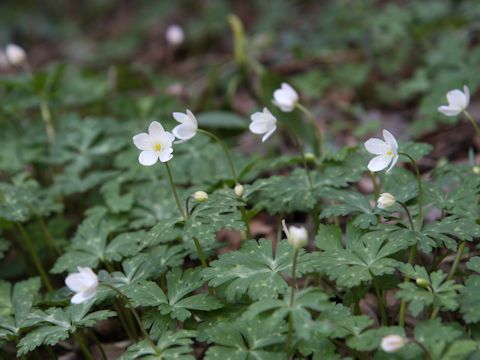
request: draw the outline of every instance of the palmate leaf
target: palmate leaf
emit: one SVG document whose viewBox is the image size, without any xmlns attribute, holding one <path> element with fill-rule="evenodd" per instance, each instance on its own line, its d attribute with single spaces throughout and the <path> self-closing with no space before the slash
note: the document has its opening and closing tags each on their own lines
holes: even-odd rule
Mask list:
<svg viewBox="0 0 480 360">
<path fill-rule="evenodd" d="M 59 273 L 64 271 L 75 272 L 78 266 L 95 268 L 100 261 L 123 258 L 123 254 L 128 254 L 132 252 L 130 246 L 118 246 L 121 241 L 117 239 L 111 246 L 107 245 L 107 237 L 112 232 L 121 224 L 117 221 L 104 218 L 107 212 L 103 209 L 96 210 L 80 224 L 68 250 L 61 256 L 57 260 L 51 271 L 53 273 Z"/>
<path fill-rule="evenodd" d="M 172 360 L 176 359 L 183 360 L 194 360 L 195 358 L 192 354 L 192 346 L 193 342 L 192 338 L 196 337 L 196 332 L 189 330 L 180 330 L 175 332 L 169 331 L 162 333 L 156 344 L 160 354 L 155 354 L 154 350 L 146 340 L 141 341 L 130 346 L 125 353 L 124 352 L 118 360 L 135 360 L 139 359 L 150 360 Z"/>
<path fill-rule="evenodd" d="M 352 224 L 360 228 L 367 228 L 372 225 L 376 225 L 378 221 L 373 209 L 367 197 L 358 192 L 347 190 L 328 189 L 326 192 L 325 197 L 336 203 L 325 207 L 320 214 L 320 218 L 326 218 L 336 216 L 356 215 Z"/>
<path fill-rule="evenodd" d="M 279 294 L 283 294 L 289 285 L 280 274 L 284 273 L 289 275 L 291 271 L 294 252 L 293 248 L 285 241 L 280 241 L 275 250 L 272 247 L 272 243 L 265 239 L 260 239 L 258 242 L 254 240 L 246 240 L 238 251 L 227 253 L 220 256 L 218 260 L 211 262 L 210 265 L 204 272 L 205 279 L 209 281 L 210 286 L 217 287 L 222 285 L 226 285 L 226 296 L 229 301 L 240 297 L 247 294 L 251 299 L 256 300 L 264 298 L 275 298 Z M 297 265 L 297 274 L 298 276 L 310 269 L 310 257 L 302 250 L 300 250 Z"/>
<path fill-rule="evenodd" d="M 379 348 L 381 341 L 384 336 L 395 334 L 405 337 L 405 332 L 403 328 L 391 326 L 392 327 L 382 327 L 375 329 L 369 329 L 359 334 L 355 334 L 347 339 L 346 344 L 350 347 L 356 350 L 361 351 L 370 351 Z"/>
<path fill-rule="evenodd" d="M 185 223 L 184 232 L 185 246 L 193 253 L 195 250 L 193 239 L 194 236 L 203 245 L 208 248 L 215 245 L 216 232 L 222 229 L 226 229 L 245 230 L 245 224 L 242 220 L 241 214 L 238 208 L 244 204 L 240 200 L 231 189 L 220 189 L 209 195 L 208 201 L 198 204 L 193 210 Z"/>
<path fill-rule="evenodd" d="M 207 334 L 209 342 L 214 343 L 209 348 L 205 356 L 206 360 L 220 359 L 239 360 L 256 360 L 260 359 L 271 360 L 277 360 L 286 359 L 286 355 L 282 346 L 285 342 L 285 337 L 286 326 L 284 322 L 280 323 L 271 319 L 261 319 L 247 320 L 240 318 L 233 322 L 221 322 L 205 330 Z"/>
<path fill-rule="evenodd" d="M 9 221 L 22 222 L 29 220 L 33 216 L 46 216 L 52 213 L 61 211 L 62 207 L 61 203 L 57 202 L 49 190 L 41 188 L 35 180 L 28 179 L 25 175 L 16 177 L 13 184 L 0 182 L 0 219 L 2 218 Z"/>
<path fill-rule="evenodd" d="M 23 325 L 35 328 L 18 342 L 17 356 L 22 356 L 40 346 L 45 345 L 53 346 L 61 340 L 66 339 L 79 328 L 94 326 L 96 322 L 103 320 L 116 315 L 115 312 L 108 310 L 102 310 L 87 314 L 93 303 L 93 300 L 77 305 L 71 305 L 64 309 L 60 308 L 49 308 L 45 311 L 41 310 L 35 310 L 29 314 Z"/>
<path fill-rule="evenodd" d="M 119 175 L 119 171 L 109 170 L 102 171 L 98 170 L 93 172 L 85 174 L 79 174 L 71 172 L 66 172 L 56 175 L 54 179 L 54 184 L 52 187 L 52 191 L 60 195 L 70 195 L 78 193 L 84 193 L 92 189 L 108 180 L 113 178 Z"/>
<path fill-rule="evenodd" d="M 244 315 L 248 319 L 252 319 L 266 312 L 271 312 L 271 319 L 288 320 L 289 315 L 292 317 L 292 321 L 294 333 L 301 339 L 309 340 L 314 332 L 316 338 L 319 334 L 326 335 L 329 333 L 329 326 L 328 322 L 317 322 L 313 320 L 310 311 L 320 312 L 329 307 L 330 303 L 328 300 L 328 296 L 319 289 L 309 288 L 294 293 L 294 305 L 290 308 L 290 296 L 291 290 L 285 293 L 282 300 L 278 299 L 264 299 L 252 304 Z"/>
<path fill-rule="evenodd" d="M 480 313 L 479 309 L 480 299 L 480 275 L 472 275 L 467 278 L 465 282 L 465 286 L 460 292 L 458 297 L 458 301 L 460 305 L 460 309 L 463 315 L 463 319 L 468 323 L 476 323 L 480 321 Z"/>
<path fill-rule="evenodd" d="M 122 266 L 123 272 L 114 272 L 110 274 L 104 274 L 104 280 L 121 289 L 127 288 L 134 283 L 151 278 L 158 278 L 170 268 L 176 267 L 182 265 L 185 253 L 181 245 L 170 246 L 164 245 L 160 245 L 151 248 L 132 257 L 123 261 Z"/>
<path fill-rule="evenodd" d="M 149 281 L 142 281 L 131 285 L 124 290 L 125 294 L 131 299 L 135 306 L 157 306 L 163 316 L 168 314 L 174 319 L 184 321 L 191 316 L 191 310 L 204 311 L 208 311 L 221 308 L 222 304 L 214 297 L 204 293 L 192 295 L 193 292 L 203 286 L 204 281 L 201 276 L 201 269 L 189 269 L 184 272 L 179 268 L 175 268 L 166 274 L 168 291 L 166 295 L 155 282 Z"/>
<path fill-rule="evenodd" d="M 18 336 L 21 328 L 25 326 L 25 321 L 33 305 L 35 298 L 38 294 L 41 284 L 39 278 L 31 278 L 31 279 L 15 283 L 13 288 L 9 282 L 1 281 L 0 285 L 0 338 L 12 336 Z"/>
<path fill-rule="evenodd" d="M 424 288 L 410 282 L 399 284 L 401 290 L 396 293 L 397 297 L 408 302 L 409 302 L 409 309 L 413 316 L 417 316 L 428 305 L 439 306 L 441 310 L 454 310 L 458 307 L 457 296 L 457 292 L 464 287 L 459 284 L 455 284 L 454 280 L 446 280 L 447 276 L 443 271 L 439 270 L 430 274 L 422 267 L 417 265 L 413 267 L 411 264 L 402 264 L 401 271 L 407 276 L 412 279 L 425 279 L 428 283 L 428 287 Z"/>
<path fill-rule="evenodd" d="M 400 262 L 389 257 L 402 249 L 408 248 L 409 244 L 404 242 L 396 242 L 388 240 L 384 233 L 371 232 L 364 235 L 357 241 L 351 241 L 346 248 L 336 248 L 330 245 L 326 250 L 314 257 L 314 261 L 316 268 L 325 273 L 332 279 L 336 281 L 338 286 L 351 288 L 360 284 L 371 280 L 373 276 L 378 276 L 394 273 L 396 268 Z"/>
</svg>

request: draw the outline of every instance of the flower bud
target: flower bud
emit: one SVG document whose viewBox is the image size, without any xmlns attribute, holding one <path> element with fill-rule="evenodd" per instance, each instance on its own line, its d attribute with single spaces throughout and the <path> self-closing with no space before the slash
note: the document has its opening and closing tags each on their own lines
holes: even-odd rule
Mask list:
<svg viewBox="0 0 480 360">
<path fill-rule="evenodd" d="M 312 162 L 316 160 L 316 158 L 314 154 L 312 153 L 306 153 L 305 155 L 305 159 L 310 162 Z"/>
<path fill-rule="evenodd" d="M 245 191 L 243 185 L 239 184 L 236 184 L 235 188 L 234 186 L 234 190 L 235 194 L 239 197 L 242 197 L 243 196 Z"/>
<path fill-rule="evenodd" d="M 202 191 L 196 191 L 193 195 L 194 199 L 199 202 L 204 202 L 208 200 L 208 194 L 206 192 Z"/>
<path fill-rule="evenodd" d="M 429 286 L 429 283 L 427 279 L 421 278 L 417 278 L 416 281 L 416 283 L 419 287 L 426 288 Z"/>
<path fill-rule="evenodd" d="M 287 237 L 287 242 L 296 250 L 300 249 L 308 244 L 308 235 L 307 230 L 303 227 L 291 226 L 287 228 L 285 220 L 282 220 L 282 226 L 285 233 Z"/>
<path fill-rule="evenodd" d="M 185 37 L 183 29 L 178 25 L 171 25 L 167 28 L 166 33 L 166 39 L 169 44 L 175 46 L 177 46 L 183 43 Z"/>
<path fill-rule="evenodd" d="M 16 65 L 14 66 L 20 65 L 26 62 L 27 58 L 27 56 L 25 50 L 21 47 L 17 45 L 13 44 L 8 44 L 5 49 L 5 52 L 7 59 L 11 65 Z"/>
<path fill-rule="evenodd" d="M 473 169 L 472 169 L 475 174 L 480 174 L 480 166 L 474 166 Z"/>
<path fill-rule="evenodd" d="M 382 350 L 388 353 L 390 353 L 395 352 L 404 346 L 408 341 L 407 339 L 402 336 L 394 334 L 386 336 L 381 339 L 381 346 Z"/>
<path fill-rule="evenodd" d="M 385 209 L 389 208 L 395 204 L 396 200 L 394 196 L 392 194 L 388 193 L 382 193 L 378 199 L 377 202 L 377 207 L 381 209 Z"/>
</svg>

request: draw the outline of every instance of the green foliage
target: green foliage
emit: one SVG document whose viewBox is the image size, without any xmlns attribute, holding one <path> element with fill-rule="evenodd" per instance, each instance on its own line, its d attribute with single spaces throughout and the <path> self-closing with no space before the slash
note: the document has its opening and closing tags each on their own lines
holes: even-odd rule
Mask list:
<svg viewBox="0 0 480 360">
<path fill-rule="evenodd" d="M 282 276 L 283 273 L 291 273 L 293 255 L 295 250 L 285 241 L 281 241 L 275 250 L 267 239 L 260 239 L 259 241 L 251 240 L 246 241 L 238 251 L 224 254 L 217 260 L 211 263 L 209 268 L 204 271 L 204 276 L 211 286 L 218 287 L 224 284 L 225 288 L 225 295 L 228 300 L 238 299 L 243 295 L 248 295 L 251 299 L 256 300 L 266 298 L 275 298 L 277 295 L 285 292 L 288 286 L 285 280 Z M 311 265 L 308 255 L 301 249 L 298 259 L 297 275 L 299 275 L 308 271 Z"/>
<path fill-rule="evenodd" d="M 179 331 L 171 332 L 171 331 L 162 333 L 157 342 L 156 345 L 160 352 L 159 354 L 156 354 L 152 348 L 146 340 L 141 341 L 130 346 L 125 353 L 123 353 L 119 359 L 123 360 L 146 359 L 170 360 L 172 359 L 189 360 L 195 358 L 190 354 L 192 350 L 191 346 L 196 333 L 193 331 L 181 330 Z"/>
<path fill-rule="evenodd" d="M 220 308 L 222 305 L 215 297 L 205 294 L 199 294 L 191 295 L 191 293 L 203 285 L 203 281 L 201 275 L 201 269 L 189 270 L 182 272 L 180 268 L 175 268 L 166 274 L 168 292 L 166 294 L 154 281 L 142 281 L 131 285 L 125 289 L 125 293 L 132 301 L 135 306 L 150 306 L 157 307 L 162 315 L 170 315 L 171 318 L 184 321 L 191 316 L 191 310 L 202 311 L 208 311 Z"/>
<path fill-rule="evenodd" d="M 415 317 L 427 306 L 432 305 L 440 307 L 442 311 L 454 310 L 458 307 L 457 296 L 457 292 L 464 287 L 456 283 L 452 280 L 446 280 L 447 274 L 440 270 L 433 272 L 429 274 L 426 269 L 418 265 L 414 266 L 407 264 L 403 264 L 401 270 L 404 274 L 413 280 L 420 279 L 426 280 L 427 285 L 421 287 L 410 282 L 399 284 L 401 290 L 397 292 L 397 296 L 401 299 L 409 302 L 409 309 Z"/>
</svg>

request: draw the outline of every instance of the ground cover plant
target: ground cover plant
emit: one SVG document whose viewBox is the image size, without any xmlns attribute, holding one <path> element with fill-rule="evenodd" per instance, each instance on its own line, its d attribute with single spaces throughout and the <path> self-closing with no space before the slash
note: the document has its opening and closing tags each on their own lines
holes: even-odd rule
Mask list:
<svg viewBox="0 0 480 360">
<path fill-rule="evenodd" d="M 476 1 L 251 1 L 150 2 L 80 1 L 34 3 L 9 1 L 0 4 L 0 261 L 0 358 L 5 359 L 419 359 L 480 359 L 480 222 L 480 188 L 478 86 L 480 4 Z"/>
</svg>

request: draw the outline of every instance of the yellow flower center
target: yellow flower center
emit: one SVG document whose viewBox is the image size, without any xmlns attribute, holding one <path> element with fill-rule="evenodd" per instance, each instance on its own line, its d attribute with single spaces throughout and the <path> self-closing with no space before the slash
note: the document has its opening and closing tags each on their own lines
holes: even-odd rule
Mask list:
<svg viewBox="0 0 480 360">
<path fill-rule="evenodd" d="M 393 155 L 393 151 L 392 150 L 388 150 L 386 153 L 387 155 L 392 156 Z"/>
<path fill-rule="evenodd" d="M 161 151 L 162 147 L 163 146 L 159 143 L 156 143 L 154 146 L 155 151 Z"/>
</svg>

